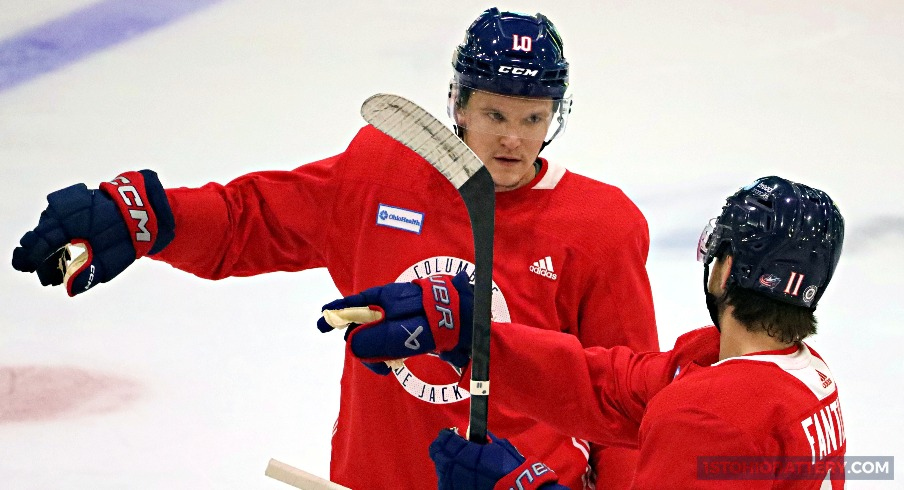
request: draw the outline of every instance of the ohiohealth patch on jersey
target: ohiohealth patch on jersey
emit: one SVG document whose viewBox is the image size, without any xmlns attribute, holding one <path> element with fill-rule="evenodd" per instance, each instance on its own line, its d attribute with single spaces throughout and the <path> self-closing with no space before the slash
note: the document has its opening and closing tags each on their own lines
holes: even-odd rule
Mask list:
<svg viewBox="0 0 904 490">
<path fill-rule="evenodd" d="M 424 214 L 419 212 L 387 205 L 380 203 L 377 213 L 377 219 L 376 223 L 381 226 L 385 226 L 420 234 L 423 224 Z"/>
</svg>

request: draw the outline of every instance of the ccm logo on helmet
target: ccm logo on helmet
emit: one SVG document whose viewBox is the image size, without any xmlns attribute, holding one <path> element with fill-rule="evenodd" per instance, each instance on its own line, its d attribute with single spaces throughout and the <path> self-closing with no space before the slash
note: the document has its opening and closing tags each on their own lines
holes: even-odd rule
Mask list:
<svg viewBox="0 0 904 490">
<path fill-rule="evenodd" d="M 498 72 L 507 74 L 510 73 L 516 75 L 538 76 L 540 70 L 535 70 L 517 67 L 507 66 L 503 65 L 499 67 Z"/>
</svg>

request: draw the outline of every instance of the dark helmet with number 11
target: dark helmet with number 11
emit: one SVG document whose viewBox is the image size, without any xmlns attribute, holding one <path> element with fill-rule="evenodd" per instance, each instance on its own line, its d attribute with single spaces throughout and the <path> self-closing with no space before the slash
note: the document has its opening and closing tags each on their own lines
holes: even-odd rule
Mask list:
<svg viewBox="0 0 904 490">
<path fill-rule="evenodd" d="M 844 219 L 832 199 L 823 191 L 778 177 L 771 176 L 758 179 L 728 198 L 720 216 L 712 220 L 701 235 L 698 247 L 698 259 L 708 264 L 727 249 L 733 259 L 729 282 L 782 302 L 813 309 L 824 292 L 833 275 L 841 253 L 844 234 Z"/>
</svg>

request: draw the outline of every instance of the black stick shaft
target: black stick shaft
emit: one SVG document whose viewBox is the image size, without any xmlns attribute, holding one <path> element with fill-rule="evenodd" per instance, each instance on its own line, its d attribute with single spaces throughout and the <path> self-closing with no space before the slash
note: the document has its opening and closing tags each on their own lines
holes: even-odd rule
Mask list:
<svg viewBox="0 0 904 490">
<path fill-rule="evenodd" d="M 492 289 L 493 248 L 495 201 L 495 192 L 493 182 L 487 170 L 484 166 L 463 184 L 459 190 L 467 207 L 471 222 L 475 246 L 475 275 L 472 350 L 472 365 L 469 430 L 469 441 L 483 443 L 487 442 L 487 423 L 489 387 L 490 335 Z M 479 390 L 481 386 L 486 388 L 485 394 Z"/>
</svg>

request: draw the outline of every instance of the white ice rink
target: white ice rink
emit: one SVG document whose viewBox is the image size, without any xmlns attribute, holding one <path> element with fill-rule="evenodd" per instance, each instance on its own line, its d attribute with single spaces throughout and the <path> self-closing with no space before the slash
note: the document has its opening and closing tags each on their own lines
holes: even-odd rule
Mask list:
<svg viewBox="0 0 904 490">
<path fill-rule="evenodd" d="M 92 8 L 110 14 L 118 0 L 0 0 L 0 75 L 23 74 L 23 80 L 0 90 L 0 489 L 288 489 L 262 475 L 269 457 L 327 476 L 330 433 L 337 411 L 343 341 L 315 330 L 320 306 L 339 295 L 324 270 L 207 282 L 152 260 L 141 260 L 115 280 L 75 299 L 9 267 L 9 260 L 21 234 L 35 225 L 48 193 L 79 181 L 93 187 L 127 169 L 154 168 L 166 186 L 197 186 L 262 169 L 287 169 L 341 152 L 361 125 L 359 105 L 375 92 L 397 92 L 444 116 L 451 53 L 469 24 L 489 3 L 464 0 L 455 2 L 238 0 L 202 1 L 200 8 L 81 56 L 71 54 L 46 74 L 2 48 L 54 20 L 71 29 L 79 12 Z M 572 70 L 574 109 L 567 133 L 543 152 L 573 170 L 623 188 L 648 217 L 652 240 L 649 263 L 662 347 L 669 348 L 680 333 L 708 322 L 701 290 L 701 266 L 693 259 L 697 235 L 728 194 L 757 177 L 774 173 L 824 189 L 839 202 L 847 221 L 847 238 L 839 269 L 818 310 L 820 333 L 808 342 L 828 360 L 841 391 L 849 456 L 903 456 L 904 230 L 904 166 L 904 4 L 899 0 L 694 0 L 682 2 L 559 1 L 502 2 L 500 8 L 548 14 L 561 31 Z M 849 482 L 848 488 L 902 488 L 901 483 Z M 153 0 L 165 13 L 177 0 Z"/>
</svg>

